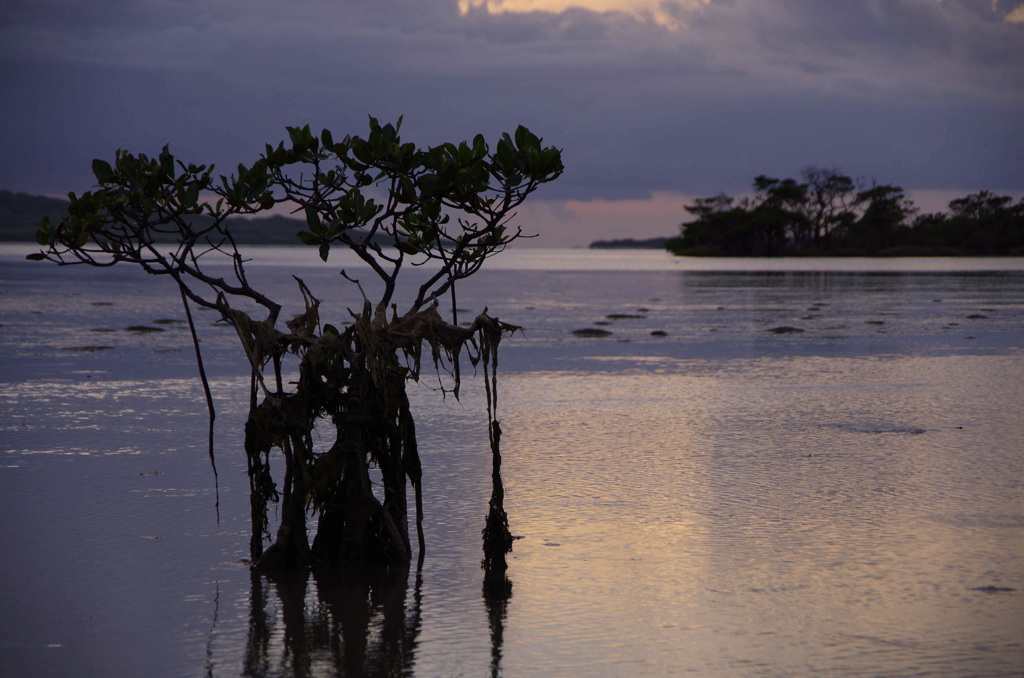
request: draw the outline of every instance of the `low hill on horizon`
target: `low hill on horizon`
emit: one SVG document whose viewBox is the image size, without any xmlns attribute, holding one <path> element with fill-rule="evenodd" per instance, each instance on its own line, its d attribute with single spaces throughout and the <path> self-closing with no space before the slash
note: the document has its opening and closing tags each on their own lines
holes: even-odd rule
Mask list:
<svg viewBox="0 0 1024 678">
<path fill-rule="evenodd" d="M 69 201 L 56 198 L 4 191 L 0 191 L 0 241 L 13 242 L 34 242 L 36 231 L 44 217 L 48 217 L 53 221 L 57 221 L 66 211 Z"/>
<path fill-rule="evenodd" d="M 35 242 L 36 232 L 43 218 L 48 217 L 55 223 L 66 213 L 69 200 L 0 190 L 0 242 Z M 279 215 L 249 219 L 238 217 L 229 220 L 236 242 L 240 244 L 291 245 L 301 245 L 296 234 L 307 227 L 304 221 Z"/>
</svg>

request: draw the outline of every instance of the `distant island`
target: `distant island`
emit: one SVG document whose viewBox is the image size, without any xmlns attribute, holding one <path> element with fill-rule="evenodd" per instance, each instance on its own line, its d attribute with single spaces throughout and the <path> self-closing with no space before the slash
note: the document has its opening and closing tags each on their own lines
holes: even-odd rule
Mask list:
<svg viewBox="0 0 1024 678">
<path fill-rule="evenodd" d="M 640 239 L 633 239 L 627 238 L 623 239 L 601 240 L 592 242 L 589 246 L 592 249 L 664 249 L 669 238 L 665 237 L 656 237 L 658 238 Z"/>
<path fill-rule="evenodd" d="M 722 193 L 683 206 L 695 219 L 681 224 L 679 236 L 668 238 L 603 240 L 592 243 L 590 248 L 664 248 L 675 255 L 728 257 L 823 256 L 1024 256 L 1024 198 L 1014 203 L 1012 197 L 981 191 L 950 201 L 947 213 L 921 214 L 900 186 L 855 180 L 836 169 L 808 168 L 801 173 L 801 181 L 760 175 L 753 180 L 754 196 L 737 199 Z"/>
<path fill-rule="evenodd" d="M 754 196 L 738 200 L 725 194 L 699 199 L 683 208 L 696 218 L 681 225 L 679 236 L 667 240 L 665 248 L 676 255 L 741 257 L 802 256 L 1024 256 L 1024 199 L 1014 203 L 1012 198 L 982 191 L 949 201 L 949 213 L 922 214 L 899 186 L 854 180 L 837 169 L 808 168 L 801 175 L 802 181 L 759 176 L 754 179 Z"/>
</svg>

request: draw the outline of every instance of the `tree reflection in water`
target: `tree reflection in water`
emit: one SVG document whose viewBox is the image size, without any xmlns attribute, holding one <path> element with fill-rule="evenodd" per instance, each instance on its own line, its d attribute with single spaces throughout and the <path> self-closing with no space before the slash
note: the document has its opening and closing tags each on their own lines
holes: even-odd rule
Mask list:
<svg viewBox="0 0 1024 678">
<path fill-rule="evenodd" d="M 317 604 L 306 606 L 306 595 L 310 580 L 308 575 L 288 579 L 272 578 L 251 572 L 251 607 L 244 675 L 262 678 L 270 675 L 301 676 L 325 675 L 381 677 L 411 675 L 421 623 L 421 574 L 417 573 L 411 611 L 406 609 L 409 577 L 409 567 L 395 567 L 380 571 L 317 570 L 312 577 L 317 593 Z M 275 623 L 283 621 L 283 646 L 281 636 L 275 637 Z M 279 613 L 271 609 L 275 589 L 280 607 Z"/>
<path fill-rule="evenodd" d="M 251 570 L 251 607 L 243 675 L 258 678 L 273 676 L 302 677 L 328 675 L 343 677 L 388 677 L 413 675 L 415 654 L 422 623 L 422 568 L 417 568 L 411 600 L 411 609 L 407 609 L 409 570 L 406 566 L 379 571 L 323 569 L 312 572 L 312 577 L 317 593 L 317 604 L 307 606 L 307 593 L 310 582 L 309 573 L 291 578 L 271 578 Z M 488 617 L 491 643 L 490 676 L 500 676 L 504 627 L 513 584 L 507 577 L 502 587 L 483 586 L 483 597 Z M 284 625 L 283 634 L 275 633 L 280 622 Z M 277 608 L 273 599 L 276 590 Z"/>
<path fill-rule="evenodd" d="M 487 611 L 490 631 L 491 647 L 491 678 L 496 678 L 501 675 L 501 666 L 504 626 L 507 613 L 508 603 L 511 597 L 512 583 L 507 577 L 503 577 L 503 585 L 498 587 L 485 581 L 483 589 L 483 596 Z"/>
</svg>

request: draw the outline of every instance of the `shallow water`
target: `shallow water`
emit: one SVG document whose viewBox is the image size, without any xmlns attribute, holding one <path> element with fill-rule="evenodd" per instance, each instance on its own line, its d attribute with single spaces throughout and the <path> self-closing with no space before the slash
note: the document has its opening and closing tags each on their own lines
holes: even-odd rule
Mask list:
<svg viewBox="0 0 1024 678">
<path fill-rule="evenodd" d="M 864 261 L 748 262 L 749 271 L 639 252 L 520 252 L 461 291 L 458 304 L 474 313 L 483 307 L 526 330 L 503 346 L 500 408 L 509 517 L 516 542 L 509 570 L 514 592 L 506 605 L 489 607 L 482 599 L 479 538 L 489 495 L 489 461 L 480 386 L 472 379 L 461 402 L 441 399 L 428 381 L 411 389 L 424 456 L 427 550 L 423 571 L 372 582 L 274 584 L 247 572 L 247 483 L 240 451 L 247 379 L 230 330 L 199 323 L 218 406 L 219 524 L 205 440 L 206 413 L 187 334 L 182 319 L 175 290 L 127 270 L 90 271 L 21 263 L 10 247 L 0 253 L 0 582 L 0 675 L 357 675 L 480 676 L 848 675 L 1017 676 L 1024 670 L 1024 358 L 1024 261 L 955 260 L 956 272 L 937 270 L 936 260 Z M 279 276 L 296 250 L 259 251 L 255 276 Z M 340 288 L 336 271 L 311 262 L 300 274 L 315 291 Z M 570 333 L 587 326 L 609 329 L 607 339 L 581 339 Z M 329 314 L 355 302 L 351 295 L 325 301 Z M 133 325 L 159 327 L 164 332 L 126 332 Z"/>
</svg>

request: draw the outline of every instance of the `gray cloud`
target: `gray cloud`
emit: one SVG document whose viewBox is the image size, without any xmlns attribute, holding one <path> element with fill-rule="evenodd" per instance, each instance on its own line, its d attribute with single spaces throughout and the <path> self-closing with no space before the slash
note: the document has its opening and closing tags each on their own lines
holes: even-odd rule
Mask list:
<svg viewBox="0 0 1024 678">
<path fill-rule="evenodd" d="M 582 11 L 491 16 L 477 9 L 460 18 L 455 1 L 383 1 L 158 0 L 88 3 L 36 0 L 6 3 L 0 10 L 0 85 L 9 104 L 0 111 L 0 188 L 56 193 L 88 187 L 90 160 L 121 147 L 153 153 L 167 141 L 180 156 L 227 167 L 253 158 L 265 142 L 282 138 L 285 125 L 307 122 L 343 133 L 363 131 L 367 114 L 391 120 L 405 114 L 405 131 L 422 144 L 499 132 L 524 123 L 564 150 L 569 171 L 548 196 L 634 198 L 660 190 L 687 192 L 734 190 L 761 172 L 793 176 L 806 164 L 834 165 L 913 188 L 1006 189 L 1024 185 L 1024 25 L 1002 21 L 1016 4 L 961 0 L 843 0 L 715 0 L 703 7 L 664 2 L 686 27 L 676 32 L 623 15 Z"/>
</svg>

